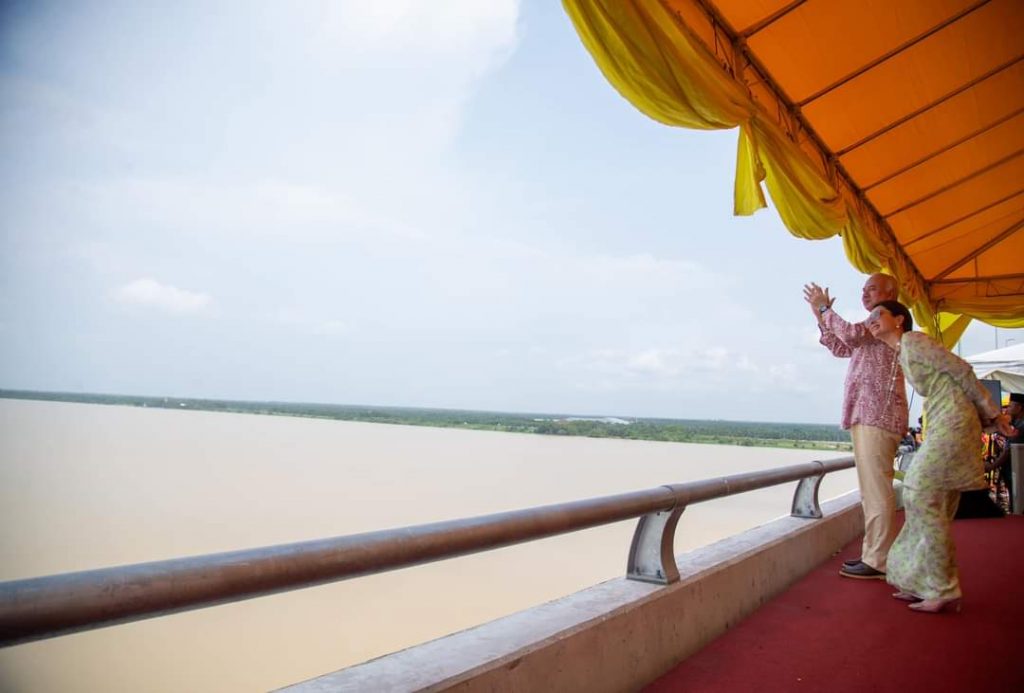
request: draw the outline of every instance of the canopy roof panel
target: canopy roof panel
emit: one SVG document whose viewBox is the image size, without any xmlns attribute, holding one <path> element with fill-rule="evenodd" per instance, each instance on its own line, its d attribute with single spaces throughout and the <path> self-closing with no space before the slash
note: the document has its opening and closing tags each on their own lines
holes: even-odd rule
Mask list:
<svg viewBox="0 0 1024 693">
<path fill-rule="evenodd" d="M 932 0 L 893 2 L 889 0 L 819 0 L 766 4 L 756 13 L 747 0 L 707 0 L 702 6 L 741 41 L 764 77 L 777 85 L 777 94 L 807 125 L 890 229 L 927 285 L 942 289 L 928 294 L 948 302 L 956 296 L 983 298 L 994 291 L 1013 291 L 1024 315 L 1024 47 L 1024 4 L 1018 0 Z"/>
<path fill-rule="evenodd" d="M 736 187 L 737 213 L 749 213 L 763 204 L 762 179 L 792 233 L 813 238 L 841 233 L 852 263 L 864 272 L 882 268 L 900 278 L 905 297 L 931 318 L 942 312 L 967 315 L 1005 326 L 1024 326 L 1024 2 L 1016 0 L 585 0 L 563 0 L 584 42 L 614 86 L 639 109 L 662 122 L 687 127 L 741 127 Z"/>
</svg>

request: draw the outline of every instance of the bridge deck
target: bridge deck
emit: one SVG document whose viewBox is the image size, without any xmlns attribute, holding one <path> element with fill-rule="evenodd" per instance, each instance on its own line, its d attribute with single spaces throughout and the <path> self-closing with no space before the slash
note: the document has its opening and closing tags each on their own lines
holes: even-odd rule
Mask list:
<svg viewBox="0 0 1024 693">
<path fill-rule="evenodd" d="M 840 578 L 837 573 L 843 559 L 859 556 L 859 539 L 774 600 L 647 688 L 651 692 L 682 691 L 858 691 L 1024 691 L 1024 517 L 1012 516 L 1001 519 L 956 520 L 953 525 L 964 596 L 962 613 L 918 614 L 890 596 L 894 590 L 883 581 Z"/>
</svg>

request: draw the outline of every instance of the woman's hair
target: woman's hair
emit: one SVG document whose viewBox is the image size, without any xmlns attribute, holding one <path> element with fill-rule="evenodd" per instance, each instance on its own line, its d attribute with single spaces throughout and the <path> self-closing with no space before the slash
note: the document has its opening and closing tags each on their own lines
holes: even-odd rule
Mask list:
<svg viewBox="0 0 1024 693">
<path fill-rule="evenodd" d="M 898 301 L 892 300 L 885 300 L 876 304 L 875 307 L 882 307 L 889 311 L 894 316 L 903 316 L 903 321 L 902 328 L 904 332 L 912 331 L 914 326 L 913 318 L 908 308 Z"/>
</svg>

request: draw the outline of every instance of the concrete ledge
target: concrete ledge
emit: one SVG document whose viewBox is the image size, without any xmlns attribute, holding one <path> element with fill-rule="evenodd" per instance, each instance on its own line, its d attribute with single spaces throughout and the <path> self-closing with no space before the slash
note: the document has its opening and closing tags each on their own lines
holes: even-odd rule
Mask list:
<svg viewBox="0 0 1024 693">
<path fill-rule="evenodd" d="M 460 691 L 630 691 L 650 682 L 711 641 L 813 569 L 862 532 L 862 515 L 858 493 L 851 493 L 823 504 L 824 519 L 809 520 L 786 517 L 677 557 L 681 581 L 671 586 L 657 586 L 617 578 L 568 596 L 495 621 L 283 689 L 290 692 L 451 690 Z"/>
</svg>

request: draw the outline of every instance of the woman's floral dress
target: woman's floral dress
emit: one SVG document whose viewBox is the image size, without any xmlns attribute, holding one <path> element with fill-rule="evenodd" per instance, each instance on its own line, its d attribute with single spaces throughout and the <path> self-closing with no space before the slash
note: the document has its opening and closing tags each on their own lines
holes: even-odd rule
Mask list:
<svg viewBox="0 0 1024 693">
<path fill-rule="evenodd" d="M 891 585 L 925 599 L 946 599 L 961 595 L 950 526 L 962 491 L 985 487 L 983 462 L 978 445 L 982 430 L 981 419 L 990 420 L 1001 412 L 967 363 L 921 332 L 907 332 L 901 337 L 900 362 L 907 381 L 925 398 L 924 408 L 928 434 L 904 480 L 905 523 L 889 553 L 887 580 Z"/>
</svg>

